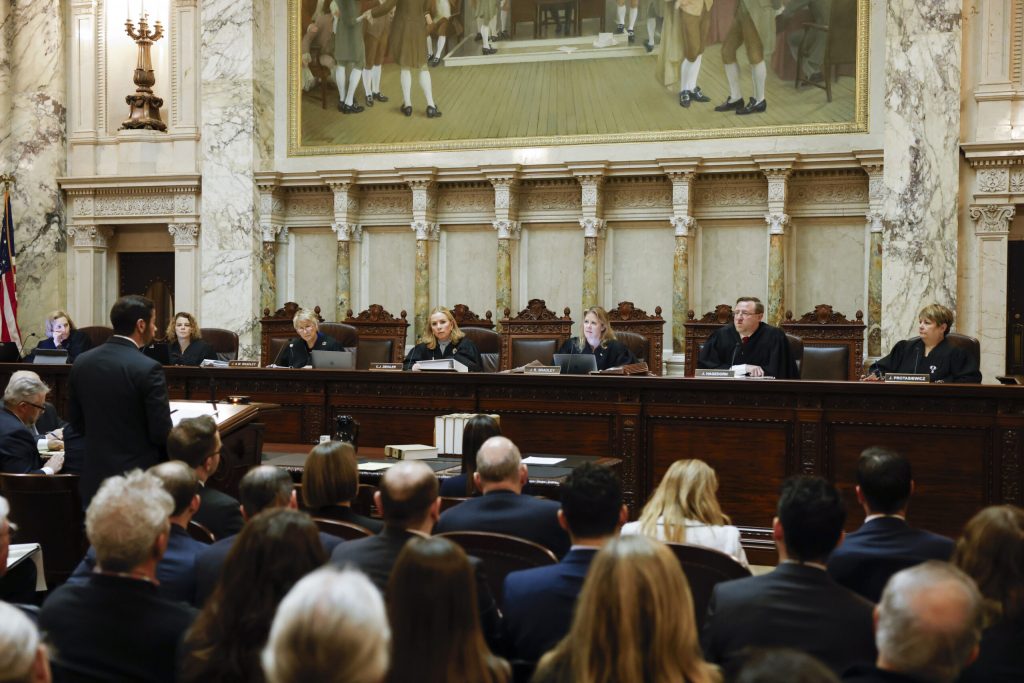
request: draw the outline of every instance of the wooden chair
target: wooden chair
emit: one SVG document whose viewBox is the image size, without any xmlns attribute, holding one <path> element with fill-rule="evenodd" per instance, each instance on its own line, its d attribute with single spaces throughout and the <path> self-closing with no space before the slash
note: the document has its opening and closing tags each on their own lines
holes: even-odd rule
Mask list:
<svg viewBox="0 0 1024 683">
<path fill-rule="evenodd" d="M 238 355 L 239 343 L 239 338 L 237 334 L 229 330 L 218 328 L 200 328 L 200 332 L 202 339 L 210 345 L 217 354 L 220 360 L 236 360 Z"/>
<path fill-rule="evenodd" d="M 492 319 L 493 315 L 491 311 L 487 310 L 483 318 L 469 309 L 468 305 L 462 304 L 457 304 L 451 308 L 452 314 L 459 328 L 469 327 L 493 330 L 495 325 Z"/>
<path fill-rule="evenodd" d="M 980 368 L 980 344 L 977 338 L 957 332 L 948 332 L 946 335 L 946 341 L 956 347 L 961 348 L 971 356 L 976 366 Z"/>
<path fill-rule="evenodd" d="M 260 321 L 261 329 L 261 365 L 267 365 L 275 360 L 288 339 L 297 336 L 292 321 L 300 306 L 295 302 L 286 302 L 282 308 L 272 313 L 269 308 L 263 311 L 263 317 Z M 324 321 L 320 315 L 320 307 L 316 306 L 313 310 L 318 322 Z"/>
<path fill-rule="evenodd" d="M 546 308 L 545 300 L 531 299 L 527 307 L 514 317 L 510 319 L 510 309 L 506 308 L 501 323 L 501 370 L 507 370 L 524 365 L 534 360 L 539 360 L 546 364 L 551 364 L 553 354 L 570 338 L 573 321 L 569 316 L 571 310 L 566 306 L 563 317 L 559 317 Z"/>
<path fill-rule="evenodd" d="M 113 334 L 113 328 L 105 326 L 88 326 L 77 328 L 89 338 L 93 348 L 105 343 Z"/>
<path fill-rule="evenodd" d="M 730 556 L 717 550 L 694 545 L 675 543 L 666 543 L 676 556 L 688 581 L 693 599 L 698 633 L 703 625 L 711 595 L 714 586 L 721 582 L 750 576 L 751 572 Z"/>
<path fill-rule="evenodd" d="M 826 90 L 827 102 L 832 102 L 832 83 L 839 80 L 839 65 L 855 65 L 857 57 L 857 0 L 832 0 L 829 23 L 825 25 L 808 22 L 802 24 L 805 30 L 803 38 L 797 52 L 797 63 L 795 87 L 799 88 L 803 83 Z M 822 67 L 822 82 L 811 81 L 803 75 L 802 64 L 804 57 L 809 51 L 809 43 L 816 34 L 823 34 L 825 45 Z"/>
<path fill-rule="evenodd" d="M 317 526 L 320 532 L 346 540 L 355 540 L 374 535 L 372 531 L 362 526 L 352 523 L 318 517 L 311 518 Z"/>
<path fill-rule="evenodd" d="M 355 499 L 351 502 L 352 508 L 356 513 L 366 516 L 380 518 L 380 515 L 376 508 L 374 501 L 374 495 L 378 489 L 376 486 L 360 483 L 358 487 Z"/>
<path fill-rule="evenodd" d="M 863 373 L 864 341 L 865 326 L 862 311 L 857 310 L 854 321 L 848 320 L 844 314 L 834 311 L 831 305 L 821 304 L 795 321 L 791 311 L 787 311 L 781 327 L 786 333 L 800 336 L 804 345 L 804 360 L 801 367 L 801 379 L 836 380 L 857 381 Z"/>
<path fill-rule="evenodd" d="M 791 355 L 797 367 L 798 373 L 798 378 L 800 373 L 804 352 L 804 347 L 803 340 L 799 337 L 793 334 L 785 333 L 790 350 Z"/>
<path fill-rule="evenodd" d="M 725 324 L 732 322 L 732 307 L 728 304 L 718 304 L 714 311 L 708 312 L 698 320 L 692 309 L 687 312 L 688 322 L 684 323 L 685 333 L 685 360 L 684 375 L 692 377 L 697 366 L 700 349 L 711 335 Z"/>
<path fill-rule="evenodd" d="M 186 530 L 191 538 L 205 544 L 211 544 L 215 542 L 216 538 L 212 531 L 204 525 L 199 522 L 194 520 L 190 520 Z"/>
<path fill-rule="evenodd" d="M 662 375 L 663 341 L 665 320 L 661 317 L 662 307 L 656 306 L 654 315 L 648 315 L 646 311 L 636 308 L 632 301 L 619 302 L 615 308 L 608 310 L 609 319 L 617 337 L 632 350 L 639 360 L 647 362 L 650 372 L 656 375 Z"/>
<path fill-rule="evenodd" d="M 351 325 L 346 323 L 332 322 L 324 322 L 319 325 L 319 331 L 324 334 L 331 337 L 339 344 L 347 350 L 354 350 L 358 348 L 359 340 L 359 333 L 357 329 Z"/>
<path fill-rule="evenodd" d="M 10 506 L 9 518 L 18 525 L 17 543 L 40 543 L 43 551 L 45 576 L 48 586 L 52 588 L 64 582 L 71 574 L 86 552 L 88 544 L 84 531 L 84 514 L 79 493 L 79 475 L 8 474 L 3 472 L 0 476 L 0 492 L 7 500 Z"/>
<path fill-rule="evenodd" d="M 354 317 L 351 309 L 347 311 L 345 323 L 356 328 L 358 332 L 359 345 L 357 359 L 357 369 L 368 369 L 373 362 L 401 363 L 404 357 L 407 332 L 409 325 L 406 311 L 402 310 L 399 317 L 394 316 L 378 304 L 373 304 Z"/>
<path fill-rule="evenodd" d="M 557 559 L 553 552 L 539 544 L 510 535 L 487 532 L 460 531 L 438 534 L 460 545 L 468 555 L 474 556 L 483 561 L 491 591 L 500 606 L 502 600 L 504 579 L 509 573 L 525 569 L 556 564 Z"/>
<path fill-rule="evenodd" d="M 469 499 L 468 497 L 458 497 L 440 496 L 441 504 L 441 513 Z"/>
</svg>

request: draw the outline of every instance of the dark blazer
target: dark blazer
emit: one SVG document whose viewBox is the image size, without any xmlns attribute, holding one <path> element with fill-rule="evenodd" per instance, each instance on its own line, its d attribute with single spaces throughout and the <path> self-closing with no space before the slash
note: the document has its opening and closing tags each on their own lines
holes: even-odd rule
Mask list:
<svg viewBox="0 0 1024 683">
<path fill-rule="evenodd" d="M 569 536 L 558 524 L 557 515 L 560 505 L 555 501 L 516 494 L 512 491 L 498 490 L 468 500 L 443 512 L 434 530 L 435 534 L 456 531 L 476 531 L 501 533 L 515 536 L 535 542 L 548 548 L 559 558 L 564 557 L 570 546 Z"/>
<path fill-rule="evenodd" d="M 212 347 L 201 339 L 192 340 L 183 353 L 181 352 L 179 341 L 175 338 L 173 342 L 168 342 L 168 348 L 169 360 L 171 365 L 191 366 L 199 366 L 205 359 L 217 360 L 217 354 Z"/>
<path fill-rule="evenodd" d="M 34 435 L 37 439 L 41 436 L 49 432 L 65 427 L 67 423 L 59 417 L 54 405 L 48 401 L 44 403 L 45 409 L 36 422 L 34 426 Z"/>
<path fill-rule="evenodd" d="M 503 593 L 503 650 L 508 658 L 536 662 L 545 653 L 554 647 L 568 632 L 572 621 L 575 604 L 590 565 L 598 549 L 577 548 L 571 550 L 559 564 L 512 572 L 505 579 Z"/>
<path fill-rule="evenodd" d="M 308 511 L 311 516 L 354 524 L 361 526 L 376 534 L 381 532 L 384 528 L 384 524 L 382 520 L 376 519 L 357 513 L 350 506 L 332 505 L 313 510 Z"/>
<path fill-rule="evenodd" d="M 823 569 L 794 563 L 784 563 L 768 574 L 719 583 L 713 589 L 702 636 L 702 642 L 706 659 L 727 669 L 744 647 L 791 647 L 815 656 L 838 675 L 855 663 L 874 663 L 876 656 L 871 603 L 838 584 Z"/>
<path fill-rule="evenodd" d="M 454 476 L 446 478 L 440 482 L 439 495 L 445 497 L 467 497 L 466 488 L 467 478 L 467 474 L 459 474 Z"/>
<path fill-rule="evenodd" d="M 879 601 L 886 582 L 895 572 L 931 559 L 948 561 L 954 549 L 954 540 L 930 532 L 911 528 L 905 520 L 895 517 L 880 517 L 865 523 L 857 530 L 847 535 L 844 541 L 831 555 L 827 564 L 829 573 L 837 582 L 873 602 Z"/>
<path fill-rule="evenodd" d="M 72 367 L 69 380 L 68 418 L 75 431 L 85 436 L 85 464 L 80 483 L 83 505 L 87 506 L 103 479 L 136 468 L 145 469 L 166 459 L 166 440 L 172 425 L 168 403 L 166 380 L 160 363 L 144 355 L 130 339 L 112 336 L 106 343 L 83 354 Z"/>
<path fill-rule="evenodd" d="M 197 614 L 195 608 L 169 600 L 159 595 L 155 584 L 135 578 L 95 574 L 83 585 L 62 585 L 46 599 L 39 618 L 39 629 L 46 632 L 55 648 L 54 661 L 64 675 L 59 680 L 92 681 L 152 681 L 172 683 L 175 679 L 179 643 Z"/>
<path fill-rule="evenodd" d="M 591 347 L 584 337 L 582 341 L 576 337 L 572 337 L 561 346 L 557 353 L 562 354 L 594 354 L 598 370 L 605 370 L 609 368 L 637 362 L 636 356 L 622 343 L 617 340 L 610 340 L 606 346 Z"/>
<path fill-rule="evenodd" d="M 1020 683 L 1024 669 L 1024 616 L 1014 621 L 1002 621 L 984 630 L 981 637 L 979 657 L 961 673 L 958 683 Z"/>
<path fill-rule="evenodd" d="M 762 368 L 765 375 L 781 379 L 799 379 L 800 375 L 790 349 L 786 334 L 781 330 L 761 322 L 756 330 L 749 337 L 747 343 L 743 342 L 733 323 L 728 323 L 714 332 L 700 349 L 697 368 L 718 369 L 728 369 L 734 365 L 745 364 L 756 365 Z"/>
<path fill-rule="evenodd" d="M 482 361 L 478 350 L 474 343 L 468 338 L 464 338 L 455 344 L 449 344 L 442 353 L 441 346 L 437 345 L 434 349 L 429 349 L 425 343 L 417 343 L 409 352 L 404 360 L 404 370 L 411 370 L 414 363 L 423 360 L 441 359 L 452 358 L 467 366 L 470 372 L 478 372 L 483 370 Z"/>
<path fill-rule="evenodd" d="M 5 407 L 0 409 L 0 472 L 16 474 L 44 474 L 36 440 L 31 431 L 17 416 Z"/>
<path fill-rule="evenodd" d="M 296 337 L 289 340 L 281 350 L 277 358 L 274 362 L 275 365 L 293 368 L 302 368 L 312 363 L 311 352 L 306 343 L 301 337 Z M 334 338 L 318 332 L 313 350 L 340 351 L 346 350 Z"/>
<path fill-rule="evenodd" d="M 68 362 L 73 363 L 80 354 L 92 348 L 92 343 L 89 337 L 84 333 L 78 330 L 73 330 L 70 334 L 68 338 L 61 343 L 59 348 L 68 351 Z M 24 362 L 30 363 L 34 362 L 35 356 L 35 350 L 40 349 L 55 350 L 58 348 L 51 336 L 40 341 L 32 352 L 25 357 Z"/>
<path fill-rule="evenodd" d="M 964 350 L 951 344 L 944 339 L 925 357 L 923 340 L 919 338 L 898 341 L 889 354 L 875 362 L 870 368 L 870 372 L 875 373 L 899 372 L 904 373 L 929 373 L 932 382 L 959 383 L 981 383 L 982 375 L 974 358 Z"/>
<path fill-rule="evenodd" d="M 909 676 L 905 674 L 880 669 L 873 664 L 863 664 L 852 667 L 843 674 L 842 679 L 845 683 L 923 683 L 920 678 Z"/>
<path fill-rule="evenodd" d="M 212 487 L 208 482 L 200 487 L 200 507 L 193 517 L 195 521 L 207 527 L 214 535 L 216 539 L 222 539 L 236 534 L 241 531 L 244 521 L 241 515 L 239 501 L 227 494 Z"/>
</svg>

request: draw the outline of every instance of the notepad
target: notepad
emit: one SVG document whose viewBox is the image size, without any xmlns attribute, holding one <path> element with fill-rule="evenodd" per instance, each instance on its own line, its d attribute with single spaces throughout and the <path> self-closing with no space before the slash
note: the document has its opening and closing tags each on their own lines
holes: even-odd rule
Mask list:
<svg viewBox="0 0 1024 683">
<path fill-rule="evenodd" d="M 361 471 L 378 471 L 387 469 L 391 467 L 393 463 L 375 462 L 368 462 L 364 463 L 357 464 L 357 469 Z"/>
<path fill-rule="evenodd" d="M 531 464 L 536 465 L 553 465 L 565 461 L 566 458 L 533 456 L 530 456 L 522 459 L 522 463 L 529 465 Z"/>
</svg>

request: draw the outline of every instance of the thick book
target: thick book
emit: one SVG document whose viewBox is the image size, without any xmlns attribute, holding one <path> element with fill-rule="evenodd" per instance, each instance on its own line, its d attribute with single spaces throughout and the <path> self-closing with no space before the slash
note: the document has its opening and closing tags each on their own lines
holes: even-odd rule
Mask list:
<svg viewBox="0 0 1024 683">
<path fill-rule="evenodd" d="M 423 371 L 443 371 L 468 372 L 468 367 L 460 362 L 452 358 L 438 359 L 422 360 L 413 364 L 412 369 Z"/>
<path fill-rule="evenodd" d="M 384 449 L 386 457 L 402 460 L 420 460 L 438 458 L 438 450 L 435 446 L 431 446 L 422 444 L 401 444 L 399 445 L 386 445 Z"/>
</svg>

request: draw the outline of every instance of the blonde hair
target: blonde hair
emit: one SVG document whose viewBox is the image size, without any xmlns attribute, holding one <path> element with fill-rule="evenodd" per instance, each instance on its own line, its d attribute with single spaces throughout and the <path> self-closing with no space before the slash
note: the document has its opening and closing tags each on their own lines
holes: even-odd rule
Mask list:
<svg viewBox="0 0 1024 683">
<path fill-rule="evenodd" d="M 52 337 L 54 324 L 57 319 L 64 318 L 67 322 L 67 327 L 71 333 L 77 329 L 69 315 L 64 311 L 59 309 L 53 311 L 48 314 L 44 324 L 45 333 L 47 337 Z"/>
<path fill-rule="evenodd" d="M 304 309 L 299 309 L 294 316 L 292 321 L 294 329 L 297 331 L 300 322 L 307 322 L 312 324 L 317 331 L 319 330 L 319 321 L 316 314 L 314 312 Z"/>
<path fill-rule="evenodd" d="M 648 683 L 719 683 L 721 677 L 716 667 L 704 661 L 699 644 L 693 603 L 689 586 L 678 561 L 666 545 L 644 536 L 630 535 L 612 539 L 594 558 L 578 599 L 573 622 L 568 635 L 538 664 L 538 678 L 545 680 L 552 670 L 562 674 L 559 678 L 577 683 L 606 683 L 643 680 Z"/>
<path fill-rule="evenodd" d="M 602 347 L 606 347 L 609 341 L 615 340 L 616 336 L 611 325 L 609 317 L 605 309 L 599 306 L 594 306 L 584 311 L 584 320 L 587 314 L 593 314 L 603 326 L 600 344 Z M 582 342 L 586 343 L 585 338 Z"/>
<path fill-rule="evenodd" d="M 191 325 L 190 340 L 194 341 L 201 338 L 201 333 L 196 318 L 189 312 L 181 311 L 176 313 L 171 319 L 166 330 L 165 335 L 168 340 L 177 340 L 175 328 L 178 318 L 186 318 Z"/>
<path fill-rule="evenodd" d="M 918 318 L 929 320 L 938 326 L 944 324 L 947 326 L 943 336 L 947 335 L 952 329 L 954 321 L 954 314 L 951 309 L 937 303 L 931 303 L 920 310 Z"/>
<path fill-rule="evenodd" d="M 427 348 L 432 350 L 437 347 L 438 341 L 432 331 L 429 321 L 435 314 L 440 313 L 445 315 L 452 327 L 452 332 L 449 340 L 451 344 L 456 344 L 466 336 L 460 329 L 450 309 L 442 306 L 438 306 L 431 310 L 427 320 L 427 325 L 418 343 L 426 344 Z"/>
<path fill-rule="evenodd" d="M 691 520 L 710 525 L 730 525 L 730 518 L 722 512 L 716 497 L 718 481 L 714 470 L 700 459 L 680 459 L 671 465 L 656 490 L 642 510 L 639 520 L 641 534 L 657 538 L 658 524 L 661 520 L 665 542 L 686 542 L 686 521 Z"/>
</svg>

